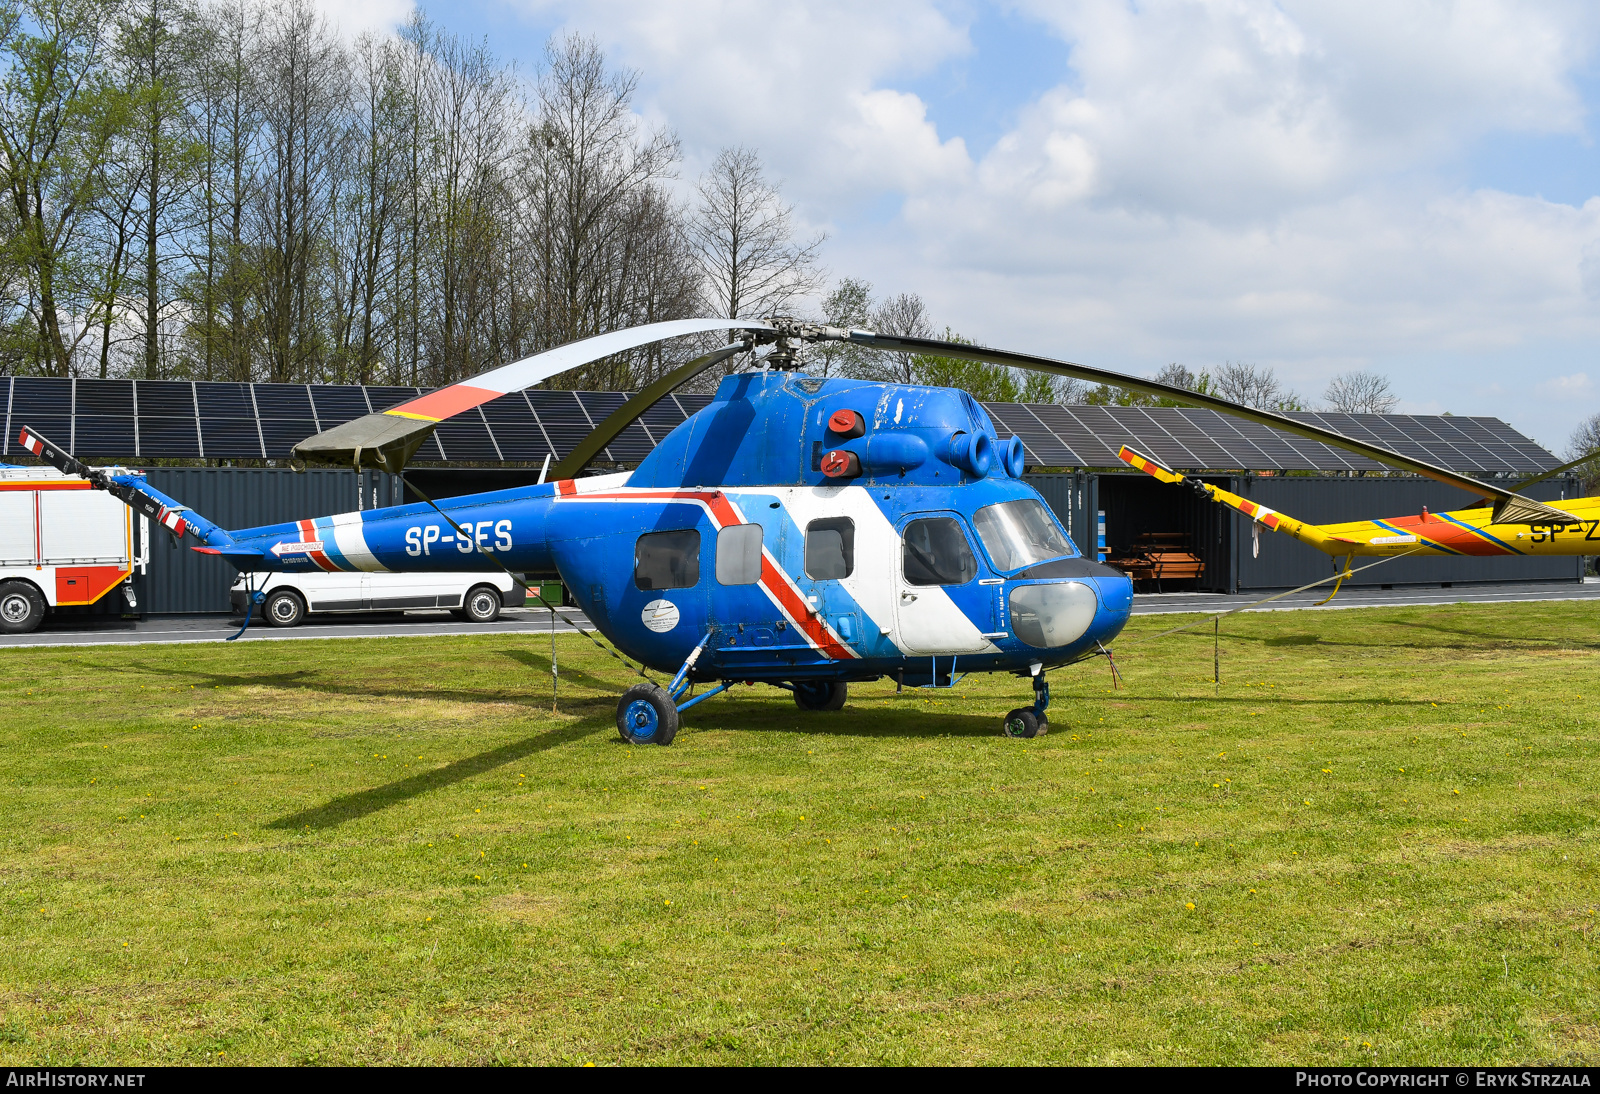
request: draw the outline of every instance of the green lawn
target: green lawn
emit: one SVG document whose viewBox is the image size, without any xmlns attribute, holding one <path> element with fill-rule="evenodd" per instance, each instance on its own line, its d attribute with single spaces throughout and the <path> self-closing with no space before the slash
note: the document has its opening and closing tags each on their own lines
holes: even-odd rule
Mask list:
<svg viewBox="0 0 1600 1094">
<path fill-rule="evenodd" d="M 1103 660 L 1056 673 L 1052 733 L 1031 742 L 999 738 L 1000 717 L 1029 694 L 1016 677 L 972 677 L 953 691 L 895 693 L 891 683 L 855 687 L 844 712 L 804 714 L 780 691 L 741 688 L 691 711 L 673 747 L 627 747 L 613 729 L 621 670 L 577 637 L 562 640 L 561 713 L 550 713 L 549 640 L 517 636 L 0 651 L 0 1063 L 734 1062 L 1419 1063 L 1600 1062 L 1600 975 L 1597 970 L 1600 649 L 1592 604 L 1556 603 L 1247 615 L 1223 624 L 1221 689 L 1213 688 L 1211 628 L 1143 643 L 1175 618 L 1139 619 L 1117 645 L 1126 686 L 1114 692 Z"/>
</svg>

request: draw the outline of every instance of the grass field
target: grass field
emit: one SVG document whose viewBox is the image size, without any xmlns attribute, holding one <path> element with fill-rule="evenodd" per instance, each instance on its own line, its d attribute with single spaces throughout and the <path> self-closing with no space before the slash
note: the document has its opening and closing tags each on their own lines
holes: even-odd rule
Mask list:
<svg viewBox="0 0 1600 1094">
<path fill-rule="evenodd" d="M 1600 644 L 1592 605 L 1559 603 L 1249 615 L 1223 625 L 1221 688 L 1213 688 L 1211 629 L 1140 644 L 1175 618 L 1139 618 L 1118 645 L 1126 686 L 1114 691 L 1104 661 L 1056 673 L 1052 733 L 1031 742 L 997 737 L 1001 715 L 1028 695 L 1015 677 L 973 677 L 953 691 L 895 693 L 891 683 L 855 687 L 844 712 L 803 715 L 782 692 L 745 688 L 694 709 L 670 749 L 619 743 L 612 712 L 625 678 L 577 637 L 561 640 L 561 713 L 550 713 L 548 641 L 517 636 L 0 651 L 0 1063 L 723 1062 L 1425 1063 L 1600 1062 L 1600 974 L 1597 970 Z"/>
</svg>

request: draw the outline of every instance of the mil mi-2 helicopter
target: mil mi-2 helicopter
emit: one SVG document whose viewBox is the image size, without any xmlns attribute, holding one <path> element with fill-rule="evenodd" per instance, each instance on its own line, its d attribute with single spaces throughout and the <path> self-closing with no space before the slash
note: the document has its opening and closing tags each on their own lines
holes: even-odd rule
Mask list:
<svg viewBox="0 0 1600 1094">
<path fill-rule="evenodd" d="M 1487 495 L 1502 523 L 1575 521 L 1568 513 L 1411 458 L 1273 413 L 1107 370 L 986 347 L 796 322 L 717 319 L 657 323 L 573 342 L 325 431 L 294 446 L 296 459 L 399 473 L 438 422 L 581 365 L 664 339 L 727 330 L 736 340 L 667 374 L 614 411 L 537 485 L 228 532 L 151 487 L 138 475 L 91 469 L 25 426 L 21 444 L 64 472 L 82 476 L 244 572 L 327 570 L 496 570 L 558 575 L 597 629 L 629 656 L 674 678 L 666 689 L 647 682 L 627 689 L 616 707 L 619 733 L 632 743 L 672 743 L 681 712 L 742 681 L 782 686 L 805 710 L 838 710 L 851 682 L 893 677 L 903 685 L 947 685 L 959 672 L 1008 672 L 1032 678 L 1034 702 L 1006 715 L 1003 733 L 1030 738 L 1048 728 L 1049 670 L 1103 654 L 1130 617 L 1133 589 L 1127 574 L 1082 556 L 1034 489 L 1022 481 L 1024 451 L 1018 437 L 1002 441 L 984 409 L 963 390 L 814 377 L 797 370 L 802 344 L 830 341 L 899 353 L 944 355 L 1042 371 L 1155 394 L 1249 418 Z M 675 428 L 632 472 L 578 476 L 612 439 L 670 391 L 729 358 L 771 345 L 750 370 L 725 377 L 712 402 Z M 718 686 L 685 700 L 697 681 Z"/>
</svg>

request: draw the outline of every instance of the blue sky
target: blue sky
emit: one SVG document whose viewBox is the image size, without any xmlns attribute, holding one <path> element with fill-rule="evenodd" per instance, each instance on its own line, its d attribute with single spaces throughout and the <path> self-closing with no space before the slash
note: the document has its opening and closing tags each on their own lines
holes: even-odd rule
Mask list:
<svg viewBox="0 0 1600 1094">
<path fill-rule="evenodd" d="M 612 59 L 640 70 L 639 113 L 681 134 L 685 185 L 725 143 L 756 146 L 808 227 L 829 232 L 824 259 L 835 276 L 866 277 L 882 292 L 919 291 L 938 321 L 979 339 L 1147 375 L 1172 359 L 1200 369 L 1236 359 L 1270 365 L 1313 400 L 1336 372 L 1367 367 L 1388 373 L 1411 410 L 1498 415 L 1558 450 L 1576 423 L 1600 409 L 1600 200 L 1600 154 L 1592 122 L 1600 94 L 1593 5 L 1477 0 L 1406 6 L 1363 0 L 1024 0 L 1009 3 L 806 0 L 777 5 L 741 0 L 469 0 L 428 10 L 435 21 L 533 69 L 548 35 L 569 28 L 596 36 Z M 345 24 L 392 25 L 405 0 L 323 0 Z"/>
</svg>

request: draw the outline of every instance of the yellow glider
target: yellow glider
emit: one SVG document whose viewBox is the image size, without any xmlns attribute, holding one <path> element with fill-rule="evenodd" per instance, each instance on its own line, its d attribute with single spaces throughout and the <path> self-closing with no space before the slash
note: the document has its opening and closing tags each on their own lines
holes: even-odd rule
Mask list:
<svg viewBox="0 0 1600 1094">
<path fill-rule="evenodd" d="M 1215 486 L 1180 474 L 1124 446 L 1118 456 L 1131 466 L 1169 484 L 1186 483 L 1271 529 L 1288 534 L 1332 556 L 1380 556 L 1406 554 L 1478 556 L 1566 556 L 1600 554 L 1600 496 L 1560 502 L 1561 509 L 1576 519 L 1569 522 L 1529 523 L 1494 523 L 1492 507 L 1484 506 L 1434 514 L 1425 509 L 1418 515 L 1321 525 L 1307 524 Z"/>
</svg>

